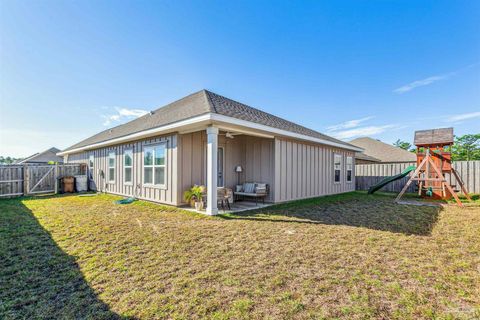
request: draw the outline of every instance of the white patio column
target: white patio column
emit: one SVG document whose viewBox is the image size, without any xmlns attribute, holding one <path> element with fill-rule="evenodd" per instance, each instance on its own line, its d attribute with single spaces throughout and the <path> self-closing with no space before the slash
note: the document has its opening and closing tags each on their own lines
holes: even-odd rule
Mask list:
<svg viewBox="0 0 480 320">
<path fill-rule="evenodd" d="M 214 215 L 218 213 L 217 202 L 217 174 L 218 176 L 217 167 L 217 158 L 218 140 L 218 136 L 219 130 L 215 127 L 208 127 L 206 133 L 207 131 L 207 204 L 206 213 L 209 215 Z"/>
</svg>

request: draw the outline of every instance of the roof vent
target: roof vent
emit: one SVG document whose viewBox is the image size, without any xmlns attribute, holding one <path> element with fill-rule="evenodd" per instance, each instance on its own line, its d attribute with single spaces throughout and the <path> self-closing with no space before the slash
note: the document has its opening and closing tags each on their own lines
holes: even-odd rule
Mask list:
<svg viewBox="0 0 480 320">
<path fill-rule="evenodd" d="M 150 111 L 149 114 L 149 115 L 153 115 L 154 113 L 154 111 Z"/>
</svg>

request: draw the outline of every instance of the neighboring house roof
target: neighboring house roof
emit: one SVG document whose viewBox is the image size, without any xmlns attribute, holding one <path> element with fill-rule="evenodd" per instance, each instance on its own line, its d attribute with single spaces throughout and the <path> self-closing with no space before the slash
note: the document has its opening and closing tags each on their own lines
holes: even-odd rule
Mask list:
<svg viewBox="0 0 480 320">
<path fill-rule="evenodd" d="M 16 163 L 16 164 L 37 163 L 47 163 L 51 161 L 56 162 L 63 162 L 63 158 L 59 156 L 55 155 L 61 151 L 57 148 L 53 147 L 51 148 L 46 150 L 42 152 L 36 153 L 28 157 L 17 162 Z"/>
<path fill-rule="evenodd" d="M 369 156 L 362 152 L 356 152 L 355 154 L 355 158 L 359 160 L 362 160 L 372 162 L 380 162 L 382 161 L 378 159 L 373 157 Z"/>
<path fill-rule="evenodd" d="M 415 132 L 414 145 L 419 146 L 425 145 L 446 144 L 453 144 L 454 140 L 453 128 L 441 128 L 439 129 L 434 129 L 417 131 Z"/>
<path fill-rule="evenodd" d="M 378 140 L 367 137 L 361 137 L 363 138 L 358 138 L 351 141 L 349 143 L 364 149 L 363 154 L 368 156 L 373 157 L 383 162 L 416 162 L 416 155 L 413 153 L 398 147 L 382 142 Z"/>
<path fill-rule="evenodd" d="M 272 129 L 282 130 L 323 141 L 329 142 L 333 145 L 353 150 L 360 149 L 347 143 L 294 123 L 222 96 L 206 90 L 201 90 L 129 122 L 101 132 L 86 139 L 64 150 L 61 154 L 66 154 L 73 151 L 85 148 L 88 146 L 127 136 L 156 128 L 159 128 L 204 115 L 216 115 L 247 122 L 242 122 L 243 125 L 248 122 L 265 126 Z"/>
</svg>

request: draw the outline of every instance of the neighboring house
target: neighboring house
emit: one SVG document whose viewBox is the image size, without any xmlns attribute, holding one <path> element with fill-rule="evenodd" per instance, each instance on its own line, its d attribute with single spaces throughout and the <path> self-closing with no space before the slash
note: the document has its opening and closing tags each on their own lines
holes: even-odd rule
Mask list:
<svg viewBox="0 0 480 320">
<path fill-rule="evenodd" d="M 217 214 L 217 185 L 234 189 L 238 179 L 242 182 L 260 182 L 269 184 L 269 196 L 267 200 L 271 202 L 281 202 L 355 190 L 354 175 L 354 152 L 362 150 L 344 142 L 208 91 L 202 90 L 165 106 L 127 123 L 99 133 L 78 143 L 59 153 L 69 163 L 87 163 L 97 189 L 111 193 L 139 198 L 178 206 L 183 204 L 182 193 L 194 184 L 207 185 L 207 214 Z M 235 171 L 238 165 L 244 169 L 238 177 Z"/>
<path fill-rule="evenodd" d="M 39 153 L 37 153 L 19 161 L 14 164 L 46 164 L 50 162 L 63 163 L 63 157 L 57 155 L 57 153 L 62 151 L 54 147 L 53 147 L 49 149 Z"/>
<path fill-rule="evenodd" d="M 378 140 L 367 137 L 363 137 L 352 140 L 349 143 L 365 150 L 361 153 L 357 153 L 355 156 L 357 160 L 357 164 L 368 163 L 388 163 L 411 162 L 416 162 L 416 154 L 395 146 L 382 142 Z"/>
<path fill-rule="evenodd" d="M 381 160 L 378 159 L 373 157 L 369 156 L 362 152 L 356 152 L 355 154 L 356 164 L 368 164 L 377 163 L 381 163 Z"/>
</svg>

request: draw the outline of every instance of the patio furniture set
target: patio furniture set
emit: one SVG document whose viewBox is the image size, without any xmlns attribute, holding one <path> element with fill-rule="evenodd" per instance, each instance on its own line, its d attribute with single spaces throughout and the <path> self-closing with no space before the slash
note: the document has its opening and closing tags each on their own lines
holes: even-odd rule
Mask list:
<svg viewBox="0 0 480 320">
<path fill-rule="evenodd" d="M 217 198 L 218 204 L 224 211 L 227 207 L 230 211 L 231 207 L 230 204 L 240 201 L 248 199 L 255 199 L 255 204 L 257 205 L 260 198 L 264 204 L 265 203 L 265 199 L 268 195 L 269 189 L 268 184 L 262 183 L 251 182 L 236 185 L 234 192 L 231 188 L 221 187 L 217 187 Z M 203 197 L 203 201 L 206 208 L 206 200 L 207 198 L 206 191 Z"/>
</svg>

